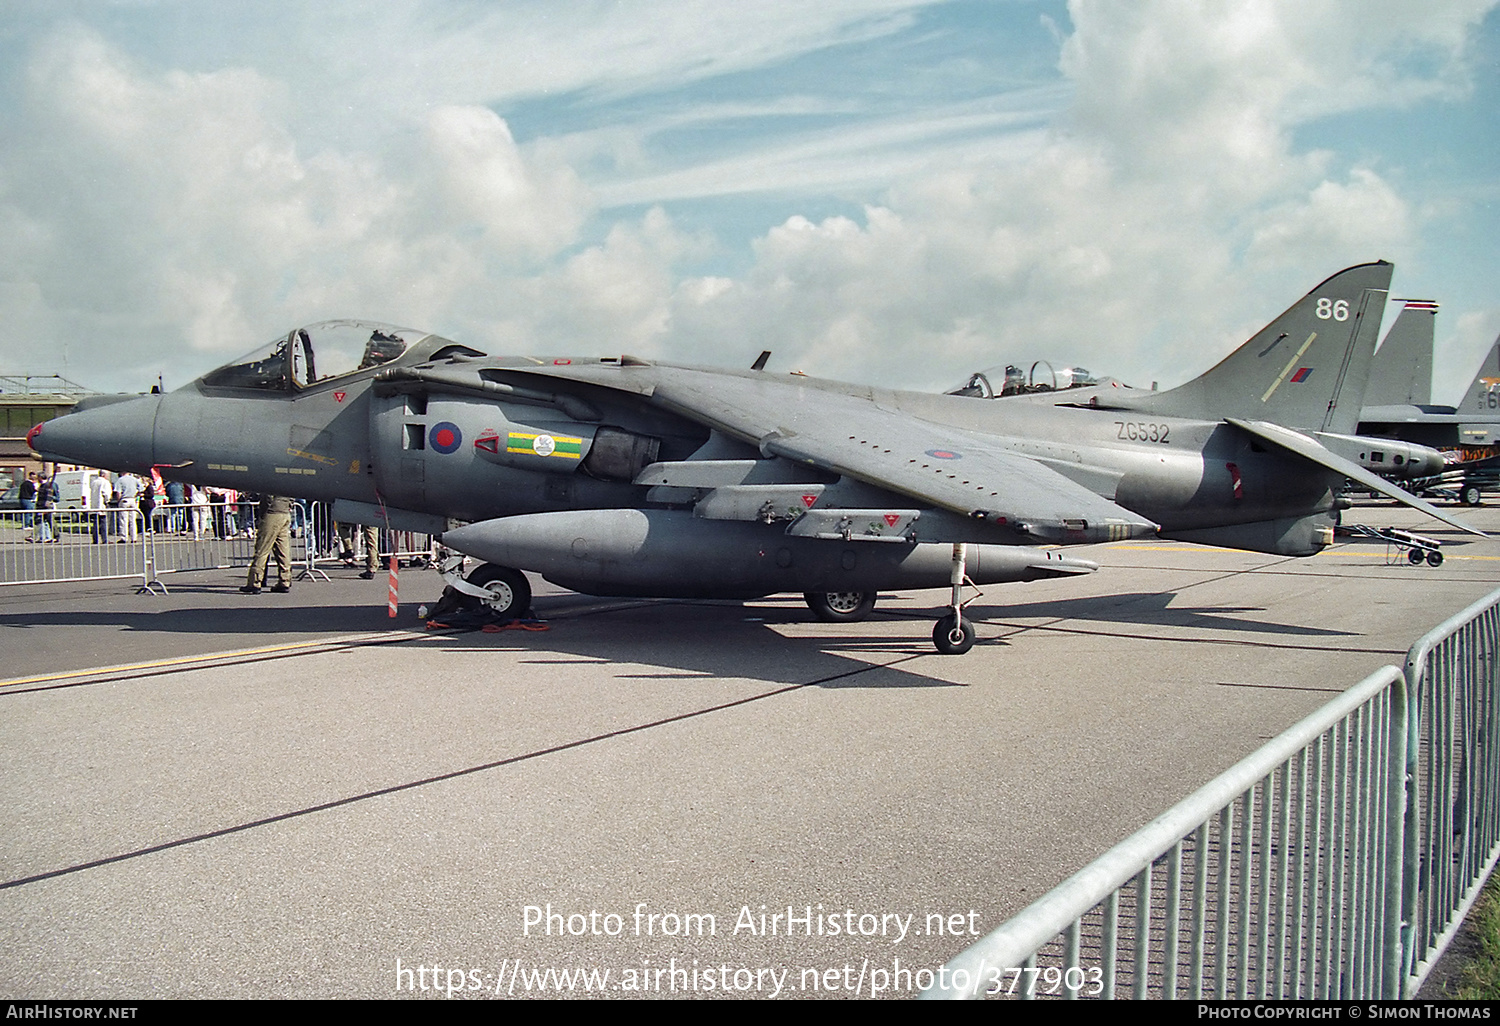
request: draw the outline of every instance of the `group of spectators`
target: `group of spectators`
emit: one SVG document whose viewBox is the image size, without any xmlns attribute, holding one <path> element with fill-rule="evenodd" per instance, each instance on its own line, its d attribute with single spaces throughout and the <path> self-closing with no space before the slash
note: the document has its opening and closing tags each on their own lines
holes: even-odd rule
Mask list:
<svg viewBox="0 0 1500 1026">
<path fill-rule="evenodd" d="M 111 476 L 98 472 L 89 474 L 80 481 L 76 509 L 88 514 L 89 534 L 94 544 L 135 541 L 142 530 L 187 535 L 197 538 L 212 537 L 222 540 L 249 533 L 254 525 L 254 497 L 228 489 L 206 488 L 173 480 L 162 481 L 155 473 L 150 479 L 128 473 Z M 65 506 L 58 475 L 42 476 L 30 471 L 20 485 L 19 496 L 27 542 L 43 543 L 60 541 L 53 512 Z"/>
<path fill-rule="evenodd" d="M 279 578 L 274 591 L 288 591 L 290 578 L 288 534 L 292 517 L 291 500 L 274 496 L 255 496 L 226 489 L 206 488 L 178 481 L 123 473 L 111 477 L 103 472 L 90 472 L 65 484 L 76 491 L 77 511 L 84 514 L 92 544 L 135 542 L 143 530 L 159 534 L 175 533 L 196 538 L 213 537 L 222 540 L 242 535 L 259 535 L 245 592 L 258 593 L 264 584 L 267 565 L 274 556 Z M 55 512 L 65 506 L 57 475 L 43 476 L 31 471 L 21 485 L 19 494 L 27 542 L 45 543 L 60 541 Z M 343 564 L 352 567 L 356 564 L 356 532 L 363 549 L 362 579 L 373 579 L 379 567 L 380 537 L 376 527 L 335 523 L 328 541 L 337 543 Z M 256 503 L 261 505 L 261 524 L 256 525 Z"/>
<path fill-rule="evenodd" d="M 27 512 L 23 519 L 27 533 L 24 540 L 28 542 L 50 543 L 58 540 L 52 528 L 51 517 L 47 512 L 57 508 L 59 497 L 54 477 L 41 478 L 36 472 L 29 472 L 21 484 L 19 494 L 21 509 Z M 43 511 L 43 515 L 38 518 L 33 511 Z"/>
<path fill-rule="evenodd" d="M 169 480 L 164 483 L 161 494 L 167 506 L 157 516 L 153 529 L 158 533 L 178 533 L 200 538 L 210 535 L 221 540 L 248 533 L 255 525 L 254 496 L 232 490 L 186 485 L 181 481 Z"/>
</svg>

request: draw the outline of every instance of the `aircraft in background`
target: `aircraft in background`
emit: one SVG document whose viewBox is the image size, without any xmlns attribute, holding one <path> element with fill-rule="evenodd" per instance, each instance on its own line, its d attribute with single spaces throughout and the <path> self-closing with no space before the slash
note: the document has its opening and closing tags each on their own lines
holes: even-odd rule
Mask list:
<svg viewBox="0 0 1500 1026">
<path fill-rule="evenodd" d="M 1360 416 L 1360 433 L 1417 442 L 1441 449 L 1494 445 L 1500 438 L 1500 337 L 1485 357 L 1456 407 L 1431 403 L 1431 379 L 1435 316 L 1439 305 L 1429 301 L 1408 301 L 1378 353 L 1371 383 L 1381 382 L 1381 387 L 1369 395 Z"/>
<path fill-rule="evenodd" d="M 1500 438 L 1500 338 L 1485 357 L 1457 407 L 1432 404 L 1431 387 L 1435 325 L 1438 303 L 1425 300 L 1408 300 L 1376 354 L 1359 428 L 1361 434 L 1436 447 L 1447 452 L 1444 470 L 1418 485 L 1422 488 L 1454 491 L 1466 505 L 1479 505 L 1484 490 L 1500 485 L 1500 456 L 1495 445 Z"/>
<path fill-rule="evenodd" d="M 1429 300 L 1402 300 L 1403 307 L 1375 354 L 1363 401 L 1365 407 L 1373 408 L 1401 405 L 1430 406 L 1435 328 L 1433 324 L 1440 304 Z M 1361 421 L 1368 420 L 1362 410 Z"/>
<path fill-rule="evenodd" d="M 854 620 L 869 614 L 879 590 L 950 587 L 949 609 L 932 631 L 938 650 L 957 654 L 973 646 L 973 624 L 963 617 L 962 586 L 1090 573 L 1097 565 L 1047 547 L 1155 536 L 1289 555 L 1311 555 L 1331 543 L 1346 477 L 1468 531 L 1465 525 L 1333 451 L 1351 383 L 1364 381 L 1358 354 L 1372 350 L 1393 268 L 1381 261 L 1349 268 L 1323 282 L 1219 366 L 1180 388 L 1107 403 L 1087 389 L 996 402 L 844 384 L 797 375 L 693 368 L 634 359 L 500 356 L 422 332 L 349 320 L 308 325 L 172 393 L 92 404 L 33 428 L 27 440 L 44 457 L 125 471 L 170 465 L 186 481 L 329 501 L 334 519 L 439 534 L 444 545 L 486 561 L 460 586 L 503 615 L 524 613 L 530 600 L 525 569 L 572 590 L 599 595 L 744 598 L 799 591 L 823 619 Z M 1316 435 L 1285 427 L 1317 412 L 1323 431 Z"/>
</svg>

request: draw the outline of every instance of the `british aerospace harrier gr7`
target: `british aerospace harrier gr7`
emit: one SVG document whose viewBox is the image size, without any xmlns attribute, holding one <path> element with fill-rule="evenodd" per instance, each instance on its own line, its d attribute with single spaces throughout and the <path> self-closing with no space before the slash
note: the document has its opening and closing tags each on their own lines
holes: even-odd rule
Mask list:
<svg viewBox="0 0 1500 1026">
<path fill-rule="evenodd" d="M 798 591 L 826 619 L 860 619 L 882 589 L 950 588 L 949 609 L 933 629 L 939 651 L 967 652 L 975 633 L 963 612 L 960 586 L 1089 573 L 1097 564 L 1065 555 L 1058 547 L 1156 535 L 1287 555 L 1311 555 L 1330 543 L 1346 477 L 1456 523 L 1329 448 L 1316 434 L 1287 428 L 1313 410 L 1335 432 L 1344 389 L 1366 369 L 1349 364 L 1376 334 L 1393 267 L 1382 262 L 1353 267 L 1323 282 L 1216 369 L 1178 389 L 1118 402 L 1078 394 L 1068 402 L 991 401 L 844 384 L 795 375 L 685 367 L 631 358 L 505 357 L 418 331 L 347 320 L 310 325 L 169 394 L 90 404 L 32 430 L 31 446 L 48 458 L 138 472 L 165 465 L 187 481 L 328 501 L 336 519 L 439 533 L 444 544 L 485 561 L 463 586 L 501 612 L 524 612 L 530 598 L 523 569 L 579 592 L 607 595 L 743 598 Z"/>
</svg>

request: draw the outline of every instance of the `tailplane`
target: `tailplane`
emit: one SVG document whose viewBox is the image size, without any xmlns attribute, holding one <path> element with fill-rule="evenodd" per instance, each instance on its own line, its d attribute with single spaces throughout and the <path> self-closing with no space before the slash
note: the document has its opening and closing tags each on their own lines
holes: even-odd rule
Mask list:
<svg viewBox="0 0 1500 1026">
<path fill-rule="evenodd" d="M 1355 431 L 1393 270 L 1392 263 L 1381 261 L 1351 267 L 1327 279 L 1205 374 L 1175 389 L 1151 395 L 1131 397 L 1121 405 L 1162 415 L 1211 420 L 1231 418 L 1268 422 L 1305 430 L 1351 433 Z"/>
</svg>

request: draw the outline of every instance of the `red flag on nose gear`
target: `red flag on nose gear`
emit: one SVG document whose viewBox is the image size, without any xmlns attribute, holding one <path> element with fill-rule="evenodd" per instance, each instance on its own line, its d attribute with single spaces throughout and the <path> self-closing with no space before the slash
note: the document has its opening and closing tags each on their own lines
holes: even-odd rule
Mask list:
<svg viewBox="0 0 1500 1026">
<path fill-rule="evenodd" d="M 1236 500 L 1243 500 L 1243 486 L 1241 475 L 1236 463 L 1226 463 L 1226 467 L 1231 474 L 1233 489 L 1233 495 Z"/>
</svg>

